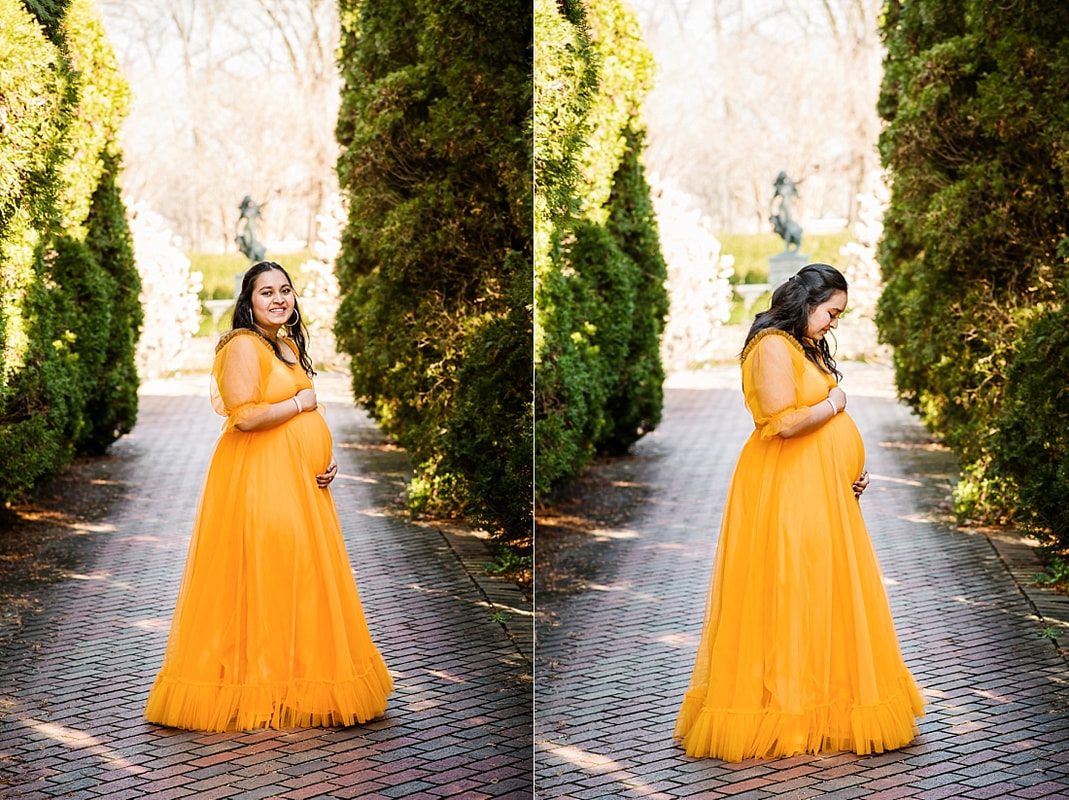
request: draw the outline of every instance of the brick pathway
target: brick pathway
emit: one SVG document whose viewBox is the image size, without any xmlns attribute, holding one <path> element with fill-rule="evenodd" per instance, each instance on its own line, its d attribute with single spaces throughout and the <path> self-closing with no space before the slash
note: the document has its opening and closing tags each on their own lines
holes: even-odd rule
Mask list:
<svg viewBox="0 0 1069 800">
<path fill-rule="evenodd" d="M 348 403 L 344 377 L 319 380 L 341 467 L 333 488 L 371 633 L 395 677 L 396 690 L 384 719 L 348 729 L 314 729 L 211 735 L 167 729 L 145 723 L 140 716 L 147 691 L 160 664 L 189 539 L 194 505 L 220 421 L 207 404 L 204 376 L 153 383 L 142 391 L 140 420 L 134 432 L 113 447 L 110 473 L 125 486 L 125 498 L 95 527 L 93 555 L 80 573 L 46 590 L 41 612 L 29 618 L 16 636 L 0 644 L 0 797 L 45 798 L 290 798 L 531 798 L 531 685 L 529 660 L 506 631 L 440 531 L 384 511 L 398 496 L 409 470 L 406 453 L 388 445 L 371 423 Z"/>
<path fill-rule="evenodd" d="M 752 425 L 741 403 L 737 368 L 718 369 L 671 384 L 663 425 L 637 445 L 634 457 L 613 466 L 615 479 L 645 485 L 650 497 L 625 528 L 604 532 L 585 547 L 588 561 L 602 565 L 583 591 L 563 596 L 538 596 L 536 675 L 536 797 L 551 798 L 800 798 L 1069 798 L 1069 668 L 1050 641 L 1043 638 L 1032 608 L 982 532 L 956 529 L 938 510 L 954 479 L 952 461 L 945 452 L 925 446 L 923 430 L 890 395 L 888 369 L 847 364 L 844 387 L 866 444 L 873 483 L 862 501 L 884 572 L 904 654 L 929 704 L 917 741 L 905 750 L 867 757 L 835 754 L 733 764 L 688 758 L 670 736 L 697 647 L 722 505 L 735 459 Z"/>
</svg>

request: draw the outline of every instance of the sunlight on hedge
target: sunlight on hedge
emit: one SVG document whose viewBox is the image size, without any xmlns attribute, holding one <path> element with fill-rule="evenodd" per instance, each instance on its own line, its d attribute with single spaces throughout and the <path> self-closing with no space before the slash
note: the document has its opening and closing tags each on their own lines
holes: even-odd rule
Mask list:
<svg viewBox="0 0 1069 800">
<path fill-rule="evenodd" d="M 143 315 L 138 300 L 140 288 L 126 216 L 117 183 L 122 161 L 117 139 L 130 94 L 90 0 L 59 4 L 0 4 L 0 46 L 4 47 L 0 92 L 5 113 L 0 145 L 0 274 L 5 289 L 0 300 L 0 435 L 0 500 L 13 500 L 68 463 L 76 453 L 98 454 L 135 425 L 137 410 L 137 378 L 133 353 Z"/>
</svg>

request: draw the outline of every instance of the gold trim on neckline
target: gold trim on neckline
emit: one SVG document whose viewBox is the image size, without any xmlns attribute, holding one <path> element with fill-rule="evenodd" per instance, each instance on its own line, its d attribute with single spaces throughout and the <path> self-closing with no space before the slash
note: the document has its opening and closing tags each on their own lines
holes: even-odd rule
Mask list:
<svg viewBox="0 0 1069 800">
<path fill-rule="evenodd" d="M 218 354 L 222 347 L 237 336 L 242 335 L 252 335 L 269 347 L 274 351 L 274 347 L 268 338 L 257 331 L 246 328 L 236 328 L 223 335 L 217 343 L 215 350 Z"/>
<path fill-rule="evenodd" d="M 768 328 L 757 333 L 745 347 L 740 358 L 740 362 L 744 362 L 757 344 L 769 335 L 774 335 L 783 337 L 804 357 L 806 357 L 805 351 L 801 344 L 789 333 L 777 328 Z"/>
</svg>

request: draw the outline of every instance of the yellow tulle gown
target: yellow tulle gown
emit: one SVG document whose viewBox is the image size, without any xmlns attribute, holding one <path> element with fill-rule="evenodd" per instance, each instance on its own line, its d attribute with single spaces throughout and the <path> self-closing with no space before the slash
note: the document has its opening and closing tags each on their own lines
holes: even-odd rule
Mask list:
<svg viewBox="0 0 1069 800">
<path fill-rule="evenodd" d="M 777 433 L 807 418 L 809 407 L 826 398 L 836 379 L 809 362 L 797 340 L 778 330 L 760 332 L 745 349 L 742 365 L 744 396 L 757 426 L 739 456 L 725 507 L 699 651 L 675 729 L 688 755 L 736 762 L 753 757 L 772 758 L 807 752 L 851 750 L 863 755 L 906 746 L 917 733 L 915 718 L 923 715 L 923 700 L 902 658 L 880 569 L 852 484 L 864 470 L 864 447 L 856 426 L 845 412 L 809 433 L 784 439 Z"/>
<path fill-rule="evenodd" d="M 288 400 L 312 384 L 301 366 L 281 363 L 264 337 L 240 329 L 221 339 L 213 369 L 213 403 L 227 418 L 207 471 L 163 665 L 149 694 L 144 715 L 150 722 L 191 730 L 221 731 L 310 726 L 348 726 L 382 715 L 393 684 L 384 662 L 370 638 L 330 490 L 317 488 L 315 476 L 326 471 L 332 455 L 331 435 L 321 412 L 303 412 L 275 428 L 243 433 L 235 425 L 260 413 L 266 404 Z"/>
</svg>

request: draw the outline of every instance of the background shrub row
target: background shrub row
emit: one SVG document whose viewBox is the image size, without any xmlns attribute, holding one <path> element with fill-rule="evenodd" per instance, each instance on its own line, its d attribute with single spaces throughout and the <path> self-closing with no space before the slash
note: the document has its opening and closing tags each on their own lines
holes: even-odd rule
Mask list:
<svg viewBox="0 0 1069 800">
<path fill-rule="evenodd" d="M 620 453 L 661 420 L 663 372 L 658 350 L 667 310 L 666 275 L 648 186 L 639 157 L 644 143 L 639 106 L 651 83 L 653 64 L 633 13 L 618 0 L 569 1 L 535 0 L 535 15 L 538 34 L 535 67 L 536 214 L 535 235 L 536 491 L 542 493 L 574 476 L 597 452 Z"/>
<path fill-rule="evenodd" d="M 135 423 L 137 405 L 134 348 L 141 319 L 138 278 L 124 209 L 116 183 L 122 156 L 115 140 L 129 97 L 102 25 L 88 0 L 25 2 L 0 0 L 0 106 L 4 127 L 0 140 L 0 363 L 0 500 L 11 500 L 66 463 L 78 452 L 99 453 Z"/>
<path fill-rule="evenodd" d="M 979 0 L 893 0 L 887 4 L 883 35 L 888 49 L 879 111 L 888 124 L 880 143 L 883 162 L 892 171 L 893 191 L 878 256 L 887 282 L 877 317 L 883 338 L 895 347 L 896 380 L 901 394 L 960 456 L 964 474 L 957 495 L 959 512 L 973 517 L 1018 522 L 1069 547 L 1069 476 L 1065 462 L 1069 411 L 1069 318 L 1064 306 L 1069 290 L 1069 82 L 1069 6 L 1057 0 L 1033 0 L 1011 6 Z"/>
<path fill-rule="evenodd" d="M 353 393 L 383 428 L 410 452 L 417 469 L 408 497 L 413 508 L 462 513 L 509 540 L 530 537 L 532 436 L 531 355 L 531 58 L 533 33 L 529 5 L 515 0 L 388 0 L 372 3 L 341 0 L 342 105 L 336 133 L 342 150 L 338 165 L 340 182 L 351 206 L 336 269 L 343 294 L 335 329 L 340 348 L 352 355 Z"/>
</svg>

